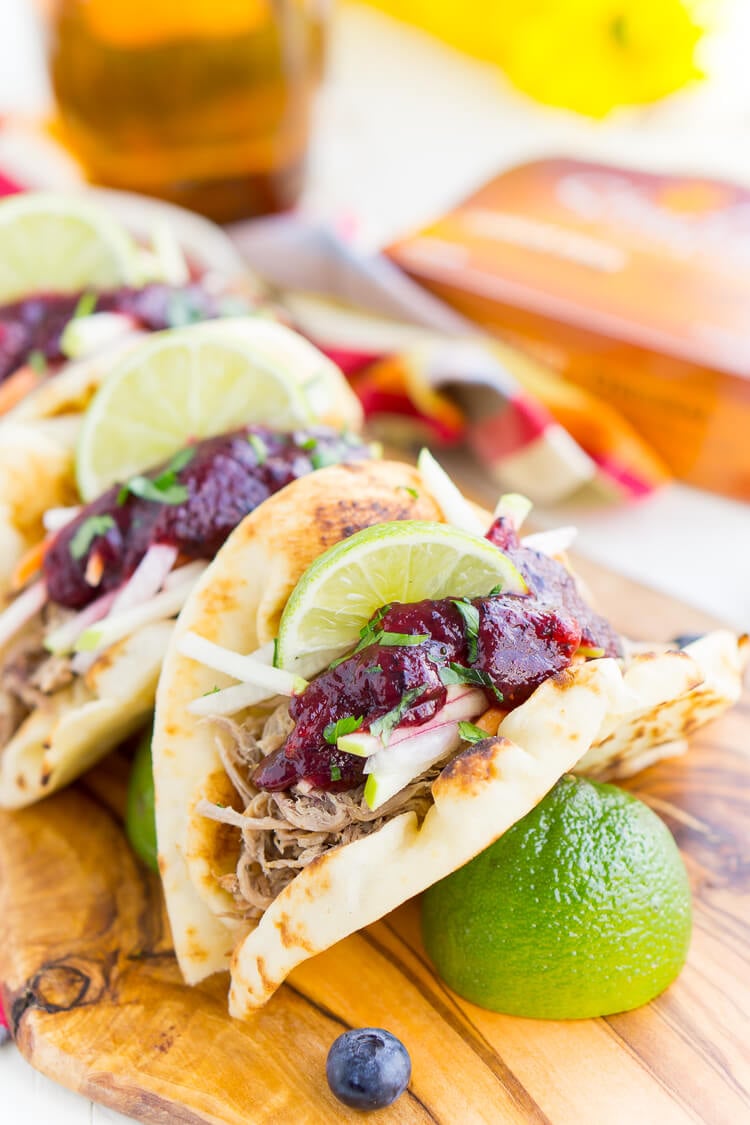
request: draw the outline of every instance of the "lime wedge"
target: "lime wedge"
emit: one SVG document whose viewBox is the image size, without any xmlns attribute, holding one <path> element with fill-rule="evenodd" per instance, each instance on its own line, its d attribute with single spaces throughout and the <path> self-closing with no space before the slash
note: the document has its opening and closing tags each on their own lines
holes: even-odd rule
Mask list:
<svg viewBox="0 0 750 1125">
<path fill-rule="evenodd" d="M 281 348 L 272 354 L 254 341 L 254 320 L 241 318 L 199 324 L 155 334 L 127 354 L 103 381 L 85 415 L 77 452 L 76 473 L 80 493 L 85 502 L 95 498 L 113 484 L 157 464 L 184 447 L 187 440 L 221 434 L 249 423 L 271 423 L 281 431 L 308 424 L 314 419 L 297 365 L 287 361 Z M 294 332 L 275 325 L 295 342 Z"/>
<path fill-rule="evenodd" d="M 84 288 L 103 289 L 130 283 L 135 275 L 136 252 L 130 237 L 118 223 L 84 197 L 43 193 L 31 193 L 11 197 L 0 204 L 0 303 L 6 303 L 37 292 L 75 292 Z"/>
<path fill-rule="evenodd" d="M 406 521 L 373 525 L 331 547 L 308 568 L 296 585 L 281 618 L 276 659 L 278 666 L 308 678 L 356 644 L 361 629 L 377 609 L 391 602 L 414 602 L 424 599 L 486 595 L 497 585 L 507 592 L 524 593 L 527 589 L 524 579 L 510 560 L 487 540 L 445 524 L 422 521 Z"/>
</svg>

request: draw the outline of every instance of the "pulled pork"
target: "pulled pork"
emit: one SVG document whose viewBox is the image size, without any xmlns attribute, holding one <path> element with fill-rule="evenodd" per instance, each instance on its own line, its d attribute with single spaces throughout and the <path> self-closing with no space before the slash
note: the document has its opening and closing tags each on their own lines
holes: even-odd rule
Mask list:
<svg viewBox="0 0 750 1125">
<path fill-rule="evenodd" d="M 51 655 L 44 647 L 43 641 L 48 632 L 70 614 L 59 614 L 53 606 L 46 608 L 26 629 L 19 640 L 8 649 L 0 666 L 0 747 L 6 743 L 31 710 L 44 704 L 46 698 L 69 685 L 74 677 L 71 658 Z"/>
<path fill-rule="evenodd" d="M 294 725 L 285 702 L 265 720 L 250 720 L 241 725 L 225 717 L 211 720 L 219 729 L 218 744 L 223 764 L 244 806 L 242 813 L 203 802 L 198 811 L 214 819 L 237 826 L 242 830 L 242 846 L 236 872 L 221 879 L 221 885 L 232 894 L 236 905 L 235 915 L 248 920 L 257 920 L 298 872 L 327 851 L 373 833 L 396 814 L 414 810 L 421 821 L 432 802 L 430 787 L 443 766 L 437 765 L 376 810 L 371 810 L 364 801 L 364 786 L 342 793 L 307 791 L 302 784 L 284 792 L 259 791 L 248 780 L 253 768 L 265 756 L 282 746 Z"/>
</svg>

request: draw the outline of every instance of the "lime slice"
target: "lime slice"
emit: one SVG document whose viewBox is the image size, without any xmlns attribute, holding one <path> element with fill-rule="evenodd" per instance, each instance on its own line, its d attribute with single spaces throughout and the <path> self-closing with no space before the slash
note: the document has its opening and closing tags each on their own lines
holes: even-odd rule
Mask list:
<svg viewBox="0 0 750 1125">
<path fill-rule="evenodd" d="M 183 447 L 188 440 L 216 435 L 249 423 L 271 423 L 281 431 L 310 423 L 313 419 L 307 398 L 291 366 L 278 355 L 271 356 L 254 342 L 253 321 L 237 319 L 204 323 L 154 334 L 127 354 L 105 379 L 86 412 L 77 450 L 76 471 L 79 490 L 84 501 L 92 500 L 113 484 L 162 462 Z"/>
<path fill-rule="evenodd" d="M 131 282 L 134 278 L 135 248 L 129 236 L 119 224 L 85 198 L 44 193 L 32 193 L 12 197 L 0 203 L 0 304 L 37 292 L 75 292 L 85 288 L 104 289 Z"/>
<path fill-rule="evenodd" d="M 276 659 L 278 666 L 308 678 L 357 643 L 360 631 L 377 609 L 391 602 L 414 602 L 424 599 L 487 595 L 496 585 L 509 592 L 522 593 L 527 589 L 524 579 L 508 558 L 485 539 L 444 524 L 422 521 L 406 521 L 373 525 L 331 547 L 308 568 L 294 589 L 281 618 Z"/>
</svg>

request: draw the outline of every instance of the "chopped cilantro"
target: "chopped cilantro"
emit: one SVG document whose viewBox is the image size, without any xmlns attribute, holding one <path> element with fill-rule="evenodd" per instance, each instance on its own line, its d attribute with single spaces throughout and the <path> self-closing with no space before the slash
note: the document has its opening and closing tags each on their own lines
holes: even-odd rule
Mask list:
<svg viewBox="0 0 750 1125">
<path fill-rule="evenodd" d="M 272 666 L 278 668 L 279 666 L 278 649 L 279 641 L 277 636 L 273 641 L 273 651 Z"/>
<path fill-rule="evenodd" d="M 409 486 L 399 485 L 396 490 L 401 490 L 406 492 L 415 500 L 419 498 L 419 494 L 418 490 L 414 488 Z"/>
<path fill-rule="evenodd" d="M 469 684 L 483 688 L 493 693 L 499 702 L 503 702 L 504 698 L 501 692 L 496 688 L 487 672 L 476 668 L 467 668 L 451 662 L 448 667 L 444 667 L 439 670 L 439 675 L 442 683 L 446 686 L 461 684 Z"/>
<path fill-rule="evenodd" d="M 388 744 L 391 733 L 404 716 L 411 704 L 423 694 L 428 688 L 429 684 L 424 684 L 409 690 L 403 694 L 399 703 L 391 710 L 370 724 L 370 733 L 381 738 L 384 745 Z"/>
<path fill-rule="evenodd" d="M 382 665 L 378 664 L 369 666 L 365 670 L 366 674 L 375 674 L 382 671 Z"/>
<path fill-rule="evenodd" d="M 178 505 L 187 500 L 189 493 L 187 486 L 177 481 L 177 474 L 193 459 L 196 451 L 194 447 L 186 447 L 175 454 L 161 473 L 153 480 L 142 475 L 136 475 L 120 488 L 117 499 L 118 505 L 122 506 L 127 500 L 129 493 L 143 499 L 167 505 Z"/>
<path fill-rule="evenodd" d="M 48 368 L 48 362 L 44 353 L 39 349 L 34 349 L 29 354 L 27 358 L 27 363 L 37 375 L 42 375 L 46 373 Z"/>
<path fill-rule="evenodd" d="M 129 480 L 118 492 L 117 503 L 121 506 L 126 503 L 129 493 L 145 500 L 168 505 L 178 505 L 187 500 L 189 493 L 187 486 L 177 483 L 165 483 L 161 477 L 154 480 L 138 475 Z"/>
<path fill-rule="evenodd" d="M 169 327 L 174 328 L 181 327 L 204 320 L 203 311 L 192 294 L 177 289 L 170 296 L 166 311 L 166 319 Z"/>
<path fill-rule="evenodd" d="M 203 693 L 203 697 L 208 696 L 218 693 L 220 689 L 218 685 L 214 685 L 211 689 Z"/>
<path fill-rule="evenodd" d="M 465 741 L 472 744 L 479 742 L 490 737 L 487 732 L 470 722 L 464 721 L 458 722 L 458 731 L 461 738 Z"/>
<path fill-rule="evenodd" d="M 252 433 L 247 435 L 247 440 L 256 455 L 257 463 L 260 466 L 266 462 L 268 457 L 268 448 L 265 442 L 257 435 Z"/>
<path fill-rule="evenodd" d="M 194 446 L 187 446 L 175 454 L 168 463 L 161 476 L 156 480 L 161 481 L 164 476 L 168 473 L 177 474 L 192 461 L 196 454 L 196 450 Z"/>
<path fill-rule="evenodd" d="M 92 314 L 96 307 L 98 298 L 96 294 L 90 291 L 87 291 L 82 294 L 77 303 L 73 313 L 73 319 L 77 319 L 82 317 L 86 317 Z"/>
<path fill-rule="evenodd" d="M 430 634 L 407 634 L 385 631 L 381 631 L 376 635 L 374 643 L 387 647 L 393 647 L 406 646 L 404 647 L 416 646 L 430 639 Z"/>
<path fill-rule="evenodd" d="M 315 449 L 318 443 L 318 439 L 315 437 L 309 437 L 299 443 L 299 448 L 303 450 L 308 451 Z"/>
<path fill-rule="evenodd" d="M 457 599 L 452 601 L 463 619 L 467 644 L 469 663 L 473 664 L 477 659 L 480 618 L 478 609 L 467 599 Z"/>
<path fill-rule="evenodd" d="M 363 721 L 363 717 L 346 716 L 326 725 L 323 732 L 324 740 L 330 744 L 335 745 L 340 737 L 358 730 L 362 725 Z"/>
<path fill-rule="evenodd" d="M 105 534 L 110 529 L 116 526 L 113 518 L 107 514 L 99 516 L 90 516 L 80 524 L 70 542 L 69 548 L 71 556 L 74 560 L 80 560 L 86 555 L 94 539 Z"/>
<path fill-rule="evenodd" d="M 330 770 L 330 781 L 337 781 L 341 780 L 342 772 L 339 766 L 335 765 L 331 765 Z"/>
<path fill-rule="evenodd" d="M 312 454 L 310 459 L 313 469 L 317 470 L 323 468 L 340 463 L 340 456 L 335 450 L 329 449 L 320 450 L 316 449 Z"/>
<path fill-rule="evenodd" d="M 494 596 L 498 595 L 502 593 L 504 589 L 503 584 L 496 584 L 489 592 L 489 596 Z"/>
</svg>

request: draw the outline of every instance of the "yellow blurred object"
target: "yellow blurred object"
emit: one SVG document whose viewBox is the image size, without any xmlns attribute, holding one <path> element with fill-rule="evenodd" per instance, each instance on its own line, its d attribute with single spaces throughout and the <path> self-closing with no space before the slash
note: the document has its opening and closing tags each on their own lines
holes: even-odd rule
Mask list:
<svg viewBox="0 0 750 1125">
<path fill-rule="evenodd" d="M 618 106 L 649 103 L 675 91 L 703 75 L 696 61 L 696 48 L 706 29 L 703 3 L 699 12 L 696 0 L 465 0 L 460 6 L 449 0 L 368 0 L 373 5 L 398 18 L 417 25 L 468 54 L 498 64 L 517 88 L 543 104 L 568 108 L 592 117 L 602 117 Z"/>
</svg>

